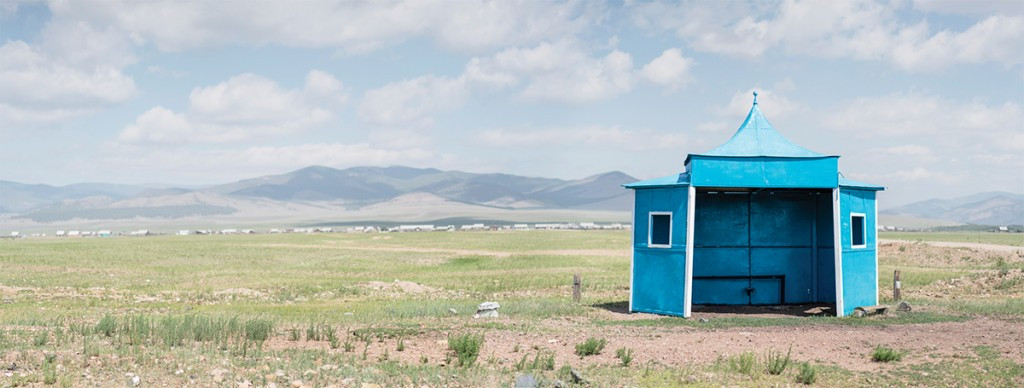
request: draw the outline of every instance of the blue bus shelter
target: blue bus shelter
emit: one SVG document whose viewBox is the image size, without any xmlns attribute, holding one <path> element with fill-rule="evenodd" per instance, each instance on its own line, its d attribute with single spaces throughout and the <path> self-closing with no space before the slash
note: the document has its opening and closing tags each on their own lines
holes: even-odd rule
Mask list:
<svg viewBox="0 0 1024 388">
<path fill-rule="evenodd" d="M 633 248 L 631 271 L 630 311 L 690 317 L 692 305 L 766 305 L 823 303 L 834 303 L 837 317 L 850 314 L 855 307 L 878 304 L 876 209 L 876 193 L 885 188 L 843 178 L 838 169 L 839 156 L 818 154 L 787 140 L 770 125 L 759 109 L 755 91 L 753 105 L 744 122 L 728 142 L 706 153 L 687 155 L 682 173 L 624 185 L 634 191 Z"/>
</svg>

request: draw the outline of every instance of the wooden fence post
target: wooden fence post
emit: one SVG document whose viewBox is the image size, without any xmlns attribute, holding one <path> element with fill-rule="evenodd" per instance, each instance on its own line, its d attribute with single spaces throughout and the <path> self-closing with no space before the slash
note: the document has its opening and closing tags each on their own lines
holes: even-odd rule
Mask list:
<svg viewBox="0 0 1024 388">
<path fill-rule="evenodd" d="M 573 279 L 573 301 L 577 303 L 581 300 L 581 288 L 582 282 L 580 274 L 574 274 Z"/>
<path fill-rule="evenodd" d="M 894 273 L 893 295 L 893 299 L 894 303 L 898 303 L 901 299 L 901 274 L 900 270 L 895 270 Z"/>
</svg>

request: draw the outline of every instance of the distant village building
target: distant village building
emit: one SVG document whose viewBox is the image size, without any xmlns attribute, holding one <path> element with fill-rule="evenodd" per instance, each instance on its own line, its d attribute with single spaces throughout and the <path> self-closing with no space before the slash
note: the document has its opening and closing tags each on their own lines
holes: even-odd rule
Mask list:
<svg viewBox="0 0 1024 388">
<path fill-rule="evenodd" d="M 771 126 L 759 109 L 755 92 L 753 105 L 744 122 L 728 142 L 706 153 L 687 155 L 682 173 L 624 185 L 635 194 L 630 311 L 691 317 L 692 305 L 767 305 L 813 303 L 835 303 L 837 316 L 850 315 L 855 307 L 878 304 L 876 233 L 876 193 L 885 188 L 844 178 L 838 171 L 838 156 L 819 154 L 788 141 Z"/>
<path fill-rule="evenodd" d="M 425 224 L 421 225 L 401 225 L 398 227 L 398 231 L 403 232 L 411 232 L 430 231 L 434 231 L 434 225 L 428 225 Z"/>
</svg>

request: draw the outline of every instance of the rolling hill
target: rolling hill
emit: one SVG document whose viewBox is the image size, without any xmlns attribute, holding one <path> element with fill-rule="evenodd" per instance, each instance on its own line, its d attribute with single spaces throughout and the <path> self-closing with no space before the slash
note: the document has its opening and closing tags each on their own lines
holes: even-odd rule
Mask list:
<svg viewBox="0 0 1024 388">
<path fill-rule="evenodd" d="M 950 221 L 965 224 L 988 225 L 1019 225 L 1024 224 L 1024 195 L 1006 192 L 984 192 L 967 196 L 948 199 L 930 199 L 879 211 L 880 215 L 901 216 L 906 216 L 933 220 Z"/>
<path fill-rule="evenodd" d="M 500 212 L 524 210 L 561 210 L 606 211 L 624 215 L 631 209 L 631 195 L 620 185 L 637 180 L 621 172 L 611 172 L 575 180 L 528 177 L 505 174 L 482 174 L 398 166 L 337 169 L 321 166 L 311 166 L 283 174 L 265 176 L 197 189 L 94 184 L 61 186 L 31 185 L 5 181 L 0 183 L 0 210 L 13 220 L 47 223 L 77 220 L 186 219 L 216 218 L 221 219 L 271 219 L 275 217 L 291 219 L 319 219 L 342 218 L 346 215 L 405 217 L 406 213 L 424 213 L 423 205 L 428 203 L 435 207 L 432 215 L 457 216 L 470 213 L 485 216 L 487 212 Z"/>
</svg>

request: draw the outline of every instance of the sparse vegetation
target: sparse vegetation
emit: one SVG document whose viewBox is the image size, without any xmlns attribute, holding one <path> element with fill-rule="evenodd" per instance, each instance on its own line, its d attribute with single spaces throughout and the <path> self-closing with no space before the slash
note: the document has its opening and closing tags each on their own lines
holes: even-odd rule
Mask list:
<svg viewBox="0 0 1024 388">
<path fill-rule="evenodd" d="M 478 358 L 484 339 L 484 335 L 477 335 L 469 333 L 458 335 L 449 335 L 448 340 L 448 349 L 457 357 L 459 366 L 472 366 Z"/>
<path fill-rule="evenodd" d="M 730 369 L 735 372 L 749 375 L 753 370 L 756 363 L 756 355 L 752 352 L 748 351 L 730 357 L 729 362 Z"/>
<path fill-rule="evenodd" d="M 886 363 L 894 361 L 898 361 L 902 360 L 903 352 L 895 350 L 891 348 L 881 345 L 877 345 L 874 349 L 871 354 L 871 359 L 876 362 L 882 362 Z"/>
<path fill-rule="evenodd" d="M 555 357 L 553 352 L 537 351 L 532 358 L 532 362 L 529 354 L 524 354 L 520 360 L 514 365 L 515 370 L 519 371 L 534 370 L 554 370 L 555 364 Z"/>
<path fill-rule="evenodd" d="M 998 275 L 1000 278 L 1005 277 L 1009 274 L 1010 269 L 1004 257 L 1000 256 L 997 260 L 995 265 L 998 272 Z"/>
<path fill-rule="evenodd" d="M 105 315 L 97 324 L 94 331 L 98 334 L 102 334 L 106 337 L 112 337 L 117 327 L 116 321 L 113 317 L 109 315 Z"/>
<path fill-rule="evenodd" d="M 33 339 L 33 345 L 37 347 L 41 347 L 46 345 L 49 341 L 49 331 L 43 330 L 36 334 L 36 335 Z"/>
<path fill-rule="evenodd" d="M 796 382 L 807 385 L 811 385 L 815 383 L 817 379 L 817 371 L 815 367 L 808 362 L 800 363 L 800 368 L 799 373 L 796 378 Z"/>
<path fill-rule="evenodd" d="M 786 370 L 791 360 L 792 347 L 790 347 L 786 354 L 783 356 L 781 352 L 774 349 L 769 349 L 765 356 L 765 360 L 766 372 L 772 375 L 780 375 Z"/>
<path fill-rule="evenodd" d="M 616 356 L 620 361 L 620 362 L 623 367 L 628 367 L 631 363 L 633 359 L 633 352 L 631 349 L 622 347 L 616 350 Z"/>
<path fill-rule="evenodd" d="M 912 363 L 891 363 L 879 374 L 836 366 L 797 362 L 774 376 L 764 347 L 728 357 L 716 343 L 700 342 L 708 353 L 681 361 L 656 345 L 683 332 L 700 331 L 700 336 L 718 340 L 738 327 L 755 335 L 792 332 L 801 326 L 818 333 L 843 333 L 849 325 L 868 332 L 910 323 L 941 332 L 979 316 L 995 317 L 978 322 L 997 328 L 1024 318 L 1020 271 L 1024 263 L 1018 254 L 895 243 L 879 250 L 881 296 L 891 293 L 891 269 L 903 269 L 904 298 L 914 305 L 914 312 L 858 319 L 764 315 L 713 316 L 710 322 L 621 314 L 627 308 L 629 233 L 614 231 L 561 232 L 536 232 L 197 236 L 108 239 L 27 239 L 0 242 L 0 283 L 3 300 L 0 317 L 0 355 L 18 364 L 11 377 L 0 376 L 2 386 L 125 384 L 126 371 L 145 375 L 144 386 L 227 385 L 248 381 L 255 385 L 328 385 L 346 379 L 384 386 L 490 386 L 513 381 L 517 374 L 532 374 L 546 387 L 556 379 L 573 386 L 570 370 L 575 367 L 589 386 L 665 386 L 688 384 L 723 386 L 807 384 L 842 386 L 858 380 L 885 386 L 921 386 L 940 380 L 952 385 L 1015 386 L 1024 378 L 1024 368 L 1003 353 L 1021 346 L 995 341 L 1008 335 L 996 330 L 992 340 L 945 346 Z M 613 345 L 615 356 L 582 357 L 574 353 L 580 330 Z M 468 320 L 465 312 L 493 296 L 502 304 L 500 320 Z M 455 339 L 469 333 L 480 338 L 473 360 L 463 363 L 444 333 Z M 871 363 L 869 347 L 857 350 L 858 358 L 829 337 L 819 344 L 847 362 Z M 565 291 L 572 274 L 579 272 L 587 279 L 583 304 L 573 304 Z M 820 352 L 794 342 L 794 357 L 820 358 Z M 407 292 L 391 285 L 394 278 L 428 291 Z M 222 383 L 214 383 L 214 370 L 223 370 Z M 384 283 L 384 290 L 366 286 L 372 280 Z M 43 354 L 59 355 L 48 365 Z M 778 365 L 787 357 L 774 351 Z"/>
<path fill-rule="evenodd" d="M 44 357 L 43 365 L 42 365 L 43 383 L 47 385 L 54 385 L 57 381 L 56 367 L 55 365 L 56 359 L 56 355 L 52 354 L 46 354 Z"/>
<path fill-rule="evenodd" d="M 575 352 L 578 356 L 583 357 L 587 356 L 600 354 L 604 348 L 607 343 L 606 339 L 599 339 L 591 337 L 585 341 L 581 343 L 576 345 Z"/>
</svg>

